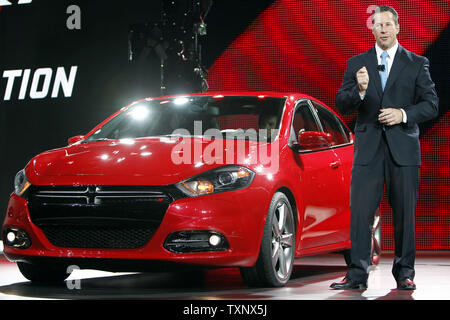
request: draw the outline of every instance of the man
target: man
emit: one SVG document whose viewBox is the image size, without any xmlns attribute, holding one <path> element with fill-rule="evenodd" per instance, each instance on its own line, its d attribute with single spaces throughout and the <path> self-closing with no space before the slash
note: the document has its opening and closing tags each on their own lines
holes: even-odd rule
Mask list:
<svg viewBox="0 0 450 320">
<path fill-rule="evenodd" d="M 419 185 L 419 168 L 421 161 L 418 123 L 425 121 L 437 116 L 438 112 L 438 98 L 429 71 L 429 64 L 428 60 L 404 49 L 397 41 L 399 30 L 398 14 L 392 7 L 380 6 L 372 14 L 372 32 L 377 43 L 369 51 L 349 59 L 341 86 L 336 96 L 336 106 L 343 115 L 358 112 L 355 128 L 355 149 L 352 173 L 350 202 L 351 216 L 351 261 L 346 277 L 340 282 L 334 283 L 330 286 L 335 289 L 367 289 L 368 269 L 370 265 L 371 231 L 375 212 L 381 201 L 385 185 L 389 201 L 393 211 L 395 254 L 392 271 L 399 290 L 413 290 L 417 288 L 414 282 L 415 240 L 415 214 Z"/>
<path fill-rule="evenodd" d="M 277 116 L 273 114 L 264 113 L 260 115 L 259 120 L 259 126 L 261 137 L 260 141 L 263 141 L 265 137 L 267 140 L 265 141 L 272 141 L 272 132 L 274 137 L 277 135 L 275 134 L 278 120 Z"/>
</svg>

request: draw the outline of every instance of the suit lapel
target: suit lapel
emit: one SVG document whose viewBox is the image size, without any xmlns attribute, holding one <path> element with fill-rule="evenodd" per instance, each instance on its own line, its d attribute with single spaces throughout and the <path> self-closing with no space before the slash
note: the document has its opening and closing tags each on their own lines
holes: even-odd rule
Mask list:
<svg viewBox="0 0 450 320">
<path fill-rule="evenodd" d="M 399 45 L 390 71 L 389 74 L 385 88 L 384 93 L 386 93 L 390 88 L 396 80 L 399 75 L 404 67 L 406 66 L 406 54 L 404 49 Z"/>
<path fill-rule="evenodd" d="M 366 63 L 369 74 L 369 85 L 372 81 L 378 94 L 380 98 L 382 97 L 383 93 L 381 85 L 381 79 L 379 73 L 377 69 L 378 63 L 375 47 L 373 47 L 367 52 L 366 59 Z"/>
</svg>

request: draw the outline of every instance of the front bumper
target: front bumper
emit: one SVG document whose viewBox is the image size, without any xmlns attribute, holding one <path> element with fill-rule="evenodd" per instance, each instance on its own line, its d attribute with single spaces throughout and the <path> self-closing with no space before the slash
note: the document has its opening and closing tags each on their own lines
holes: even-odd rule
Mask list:
<svg viewBox="0 0 450 320">
<path fill-rule="evenodd" d="M 257 259 L 266 215 L 270 202 L 269 193 L 262 188 L 254 188 L 250 187 L 246 189 L 198 197 L 178 199 L 170 203 L 160 225 L 145 245 L 134 249 L 71 248 L 56 246 L 49 241 L 42 229 L 31 221 L 27 200 L 12 193 L 10 198 L 4 223 L 3 230 L 10 228 L 18 228 L 25 231 L 29 235 L 32 245 L 26 249 L 19 249 L 4 245 L 4 254 L 9 260 L 31 262 L 44 259 L 48 260 L 66 262 L 70 264 L 75 261 L 82 265 L 92 265 L 96 268 L 108 270 L 113 265 L 120 266 L 120 270 L 131 271 L 133 265 L 138 269 L 145 265 L 147 270 L 149 264 L 164 265 L 168 262 L 178 264 L 217 267 L 248 267 L 254 265 Z M 225 251 L 189 252 L 173 252 L 164 248 L 164 243 L 171 233 L 182 231 L 194 231 L 205 230 L 219 233 L 225 237 L 229 248 Z M 128 260 L 133 263 L 127 263 L 123 260 Z M 262 199 L 256 203 L 254 199 Z"/>
</svg>

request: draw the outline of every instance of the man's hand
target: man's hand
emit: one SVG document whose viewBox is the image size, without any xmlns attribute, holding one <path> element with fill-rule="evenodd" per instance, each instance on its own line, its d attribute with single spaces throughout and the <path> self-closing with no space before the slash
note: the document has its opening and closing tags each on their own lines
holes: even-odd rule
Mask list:
<svg viewBox="0 0 450 320">
<path fill-rule="evenodd" d="M 392 108 L 387 108 L 383 109 L 380 109 L 380 113 L 378 117 L 378 119 L 381 123 L 385 125 L 390 126 L 401 123 L 403 119 L 403 114 L 401 110 L 400 109 Z"/>
<path fill-rule="evenodd" d="M 368 72 L 365 66 L 363 67 L 357 71 L 356 75 L 360 93 L 364 95 L 366 91 L 368 86 L 369 81 L 369 77 Z"/>
</svg>

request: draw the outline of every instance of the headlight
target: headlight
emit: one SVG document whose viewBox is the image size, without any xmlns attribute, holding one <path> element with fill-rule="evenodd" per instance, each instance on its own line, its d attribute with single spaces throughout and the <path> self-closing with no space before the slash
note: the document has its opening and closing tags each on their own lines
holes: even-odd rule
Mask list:
<svg viewBox="0 0 450 320">
<path fill-rule="evenodd" d="M 190 196 L 196 196 L 217 193 L 242 189 L 250 185 L 255 174 L 253 171 L 245 167 L 232 165 L 233 166 L 226 166 L 214 169 L 188 179 L 180 182 L 176 184 L 177 188 L 187 195 Z"/>
<path fill-rule="evenodd" d="M 31 184 L 28 180 L 25 174 L 25 170 L 20 170 L 16 175 L 14 180 L 14 184 L 15 192 L 18 196 L 22 196 L 23 194 L 28 188 Z"/>
</svg>

